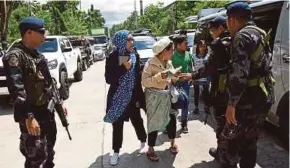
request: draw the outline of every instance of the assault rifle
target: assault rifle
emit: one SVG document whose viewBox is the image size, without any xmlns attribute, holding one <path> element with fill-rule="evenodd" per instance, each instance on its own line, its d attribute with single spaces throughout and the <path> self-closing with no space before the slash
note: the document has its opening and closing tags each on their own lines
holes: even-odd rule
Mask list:
<svg viewBox="0 0 290 168">
<path fill-rule="evenodd" d="M 62 106 L 63 102 L 60 96 L 59 92 L 57 88 L 57 83 L 55 79 L 51 77 L 47 64 L 47 60 L 43 59 L 39 62 L 39 69 L 42 73 L 46 80 L 47 85 L 50 86 L 48 90 L 47 90 L 50 94 L 51 99 L 48 105 L 48 110 L 50 110 L 50 112 L 53 112 L 54 110 L 55 109 L 60 119 L 63 126 L 64 127 L 65 127 L 67 133 L 70 140 L 72 140 L 70 133 L 68 129 L 69 124 L 65 115 L 65 112 Z"/>
</svg>

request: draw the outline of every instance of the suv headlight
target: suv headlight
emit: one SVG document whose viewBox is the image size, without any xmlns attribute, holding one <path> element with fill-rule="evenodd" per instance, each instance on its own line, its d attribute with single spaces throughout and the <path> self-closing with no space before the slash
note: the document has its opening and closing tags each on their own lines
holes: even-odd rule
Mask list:
<svg viewBox="0 0 290 168">
<path fill-rule="evenodd" d="M 58 65 L 58 61 L 55 59 L 53 60 L 48 62 L 48 66 L 49 70 L 55 69 Z"/>
</svg>

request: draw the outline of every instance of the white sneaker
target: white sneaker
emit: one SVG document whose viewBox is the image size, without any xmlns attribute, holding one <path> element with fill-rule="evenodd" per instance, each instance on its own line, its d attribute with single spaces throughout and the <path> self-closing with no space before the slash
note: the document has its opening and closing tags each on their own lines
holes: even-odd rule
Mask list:
<svg viewBox="0 0 290 168">
<path fill-rule="evenodd" d="M 139 153 L 141 154 L 142 153 L 146 153 L 147 151 L 147 147 L 145 142 L 142 142 L 140 148 Z"/>
<path fill-rule="evenodd" d="M 114 166 L 118 164 L 119 160 L 119 153 L 115 153 L 111 156 L 110 161 L 110 165 Z"/>
</svg>

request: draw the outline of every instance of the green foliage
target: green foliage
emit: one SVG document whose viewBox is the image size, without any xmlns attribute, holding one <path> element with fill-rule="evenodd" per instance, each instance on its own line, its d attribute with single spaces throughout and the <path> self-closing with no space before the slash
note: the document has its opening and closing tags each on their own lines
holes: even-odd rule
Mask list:
<svg viewBox="0 0 290 168">
<path fill-rule="evenodd" d="M 20 38 L 19 28 L 18 27 L 21 20 L 29 15 L 29 9 L 31 10 L 31 14 L 37 17 L 45 19 L 45 26 L 48 31 L 50 35 L 87 35 L 90 29 L 104 27 L 105 20 L 102 15 L 99 9 L 94 9 L 93 5 L 88 11 L 81 11 L 77 8 L 80 2 L 75 0 L 73 1 L 49 1 L 45 4 L 35 3 L 31 3 L 29 8 L 28 2 L 24 2 L 20 5 L 14 10 L 12 11 L 11 16 L 9 20 L 8 35 L 7 39 L 10 43 L 16 39 Z"/>
<path fill-rule="evenodd" d="M 195 28 L 196 24 L 188 24 L 184 22 L 186 18 L 190 16 L 197 15 L 201 9 L 209 8 L 224 7 L 224 5 L 228 3 L 228 1 L 221 1 L 215 0 L 217 1 L 176 1 L 173 5 L 165 7 L 163 3 L 159 2 L 156 4 L 151 4 L 145 8 L 143 16 L 135 16 L 133 12 L 124 22 L 120 24 L 114 25 L 111 30 L 111 34 L 119 30 L 123 29 L 132 30 L 136 28 L 147 28 L 152 30 L 155 35 L 166 35 L 171 34 L 174 30 L 181 29 L 188 29 Z M 136 27 L 135 20 L 137 18 L 137 25 Z"/>
</svg>

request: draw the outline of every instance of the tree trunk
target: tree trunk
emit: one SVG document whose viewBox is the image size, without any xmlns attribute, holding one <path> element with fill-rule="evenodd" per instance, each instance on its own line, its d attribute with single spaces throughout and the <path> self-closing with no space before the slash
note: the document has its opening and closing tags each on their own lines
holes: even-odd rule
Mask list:
<svg viewBox="0 0 290 168">
<path fill-rule="evenodd" d="M 3 39 L 5 33 L 4 33 L 6 21 L 7 11 L 6 0 L 2 1 L 0 1 L 0 12 L 1 16 L 0 23 L 0 28 L 1 40 L 2 42 L 2 37 Z"/>
<path fill-rule="evenodd" d="M 0 12 L 1 14 L 0 27 L 1 41 L 4 42 L 2 41 L 7 41 L 8 27 L 9 23 L 9 19 L 11 14 L 13 10 L 18 4 L 18 2 L 10 1 L 9 1 L 3 0 L 5 1 L 0 1 Z"/>
</svg>

